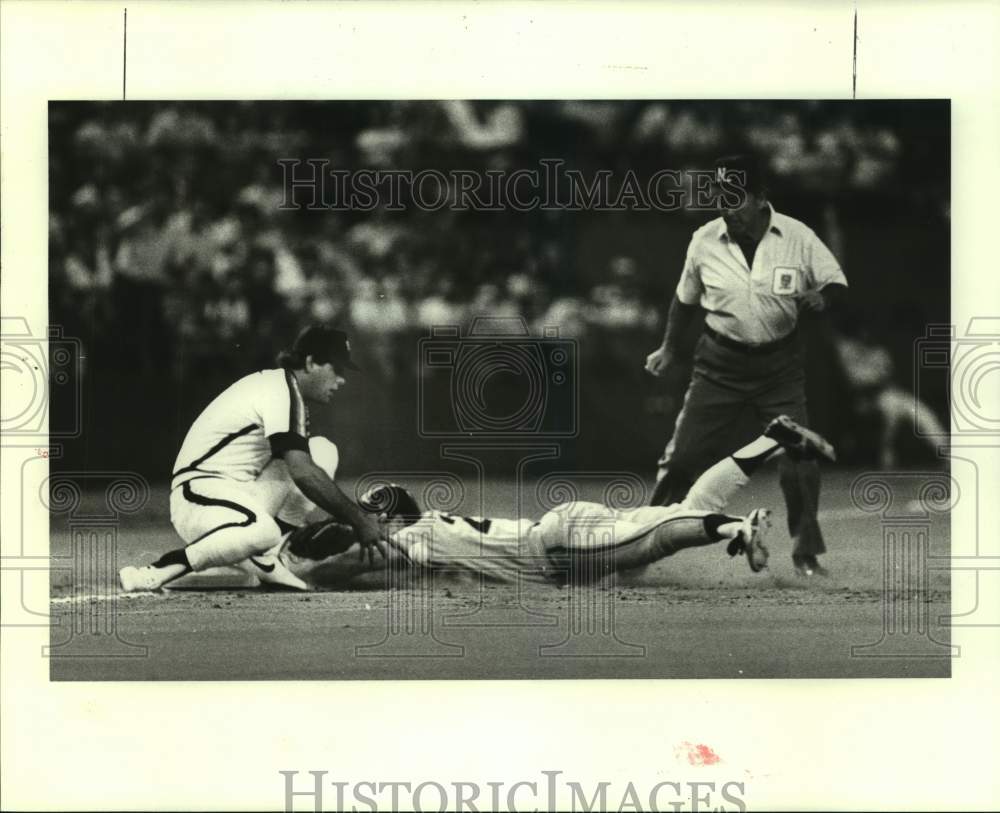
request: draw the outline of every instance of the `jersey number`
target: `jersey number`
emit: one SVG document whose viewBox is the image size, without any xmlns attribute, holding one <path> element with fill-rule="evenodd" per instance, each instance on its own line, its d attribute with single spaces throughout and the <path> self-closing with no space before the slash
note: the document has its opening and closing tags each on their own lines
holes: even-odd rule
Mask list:
<svg viewBox="0 0 1000 813">
<path fill-rule="evenodd" d="M 491 526 L 491 520 L 487 519 L 477 520 L 470 517 L 456 517 L 452 515 L 441 513 L 441 519 L 450 524 L 454 524 L 457 519 L 461 519 L 472 527 L 477 531 L 484 534 L 488 533 Z"/>
</svg>

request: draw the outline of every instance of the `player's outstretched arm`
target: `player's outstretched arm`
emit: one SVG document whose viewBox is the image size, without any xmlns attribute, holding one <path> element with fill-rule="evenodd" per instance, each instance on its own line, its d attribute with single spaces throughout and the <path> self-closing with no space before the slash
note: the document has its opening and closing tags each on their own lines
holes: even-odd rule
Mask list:
<svg viewBox="0 0 1000 813">
<path fill-rule="evenodd" d="M 291 477 L 303 494 L 335 518 L 352 526 L 361 545 L 361 556 L 367 551 L 370 561 L 374 559 L 373 549 L 377 549 L 384 558 L 386 554 L 385 547 L 381 537 L 381 530 L 377 522 L 366 514 L 344 494 L 337 484 L 315 463 L 307 452 L 295 449 L 287 451 L 284 457 Z"/>
</svg>

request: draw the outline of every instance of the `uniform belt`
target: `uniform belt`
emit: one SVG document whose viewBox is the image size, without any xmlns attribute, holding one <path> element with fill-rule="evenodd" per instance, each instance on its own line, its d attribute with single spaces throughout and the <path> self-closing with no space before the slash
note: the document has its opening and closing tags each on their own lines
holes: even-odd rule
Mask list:
<svg viewBox="0 0 1000 813">
<path fill-rule="evenodd" d="M 797 329 L 793 329 L 789 334 L 775 341 L 762 344 L 746 344 L 725 336 L 705 326 L 704 333 L 720 345 L 737 352 L 749 355 L 757 355 L 766 354 L 792 344 L 797 338 Z"/>
</svg>

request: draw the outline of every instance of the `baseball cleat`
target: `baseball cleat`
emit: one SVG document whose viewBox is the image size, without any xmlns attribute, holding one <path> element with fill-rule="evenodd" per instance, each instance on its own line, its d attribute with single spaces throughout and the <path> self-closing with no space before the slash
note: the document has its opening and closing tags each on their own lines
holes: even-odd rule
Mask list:
<svg viewBox="0 0 1000 813">
<path fill-rule="evenodd" d="M 126 566 L 119 571 L 119 581 L 123 592 L 155 591 L 161 588 L 165 580 L 163 572 L 151 566 L 138 567 L 132 566 Z"/>
<path fill-rule="evenodd" d="M 817 576 L 824 577 L 829 575 L 829 571 L 819 563 L 816 555 L 793 555 L 792 559 L 796 574 L 805 578 Z"/>
<path fill-rule="evenodd" d="M 764 543 L 765 538 L 771 526 L 770 516 L 771 512 L 767 509 L 760 508 L 754 510 L 744 519 L 744 523 L 740 533 L 748 563 L 752 572 L 759 572 L 767 567 L 769 552 Z"/>
<path fill-rule="evenodd" d="M 776 441 L 788 451 L 802 458 L 811 459 L 822 457 L 832 462 L 836 460 L 836 454 L 832 444 L 816 432 L 798 424 L 786 415 L 780 415 L 770 422 L 763 434 Z"/>
<path fill-rule="evenodd" d="M 303 591 L 310 591 L 309 585 L 290 571 L 277 555 L 271 554 L 250 557 L 249 562 L 253 565 L 253 569 L 262 585 L 277 585 Z"/>
</svg>

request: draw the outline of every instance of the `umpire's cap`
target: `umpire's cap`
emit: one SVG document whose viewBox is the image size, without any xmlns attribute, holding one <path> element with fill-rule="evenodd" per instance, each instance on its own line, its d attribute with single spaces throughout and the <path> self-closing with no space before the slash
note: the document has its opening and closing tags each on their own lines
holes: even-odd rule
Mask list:
<svg viewBox="0 0 1000 813">
<path fill-rule="evenodd" d="M 758 156 L 748 153 L 724 156 L 715 160 L 715 183 L 741 187 L 751 193 L 760 193 L 766 191 L 768 186 L 766 165 L 762 159 Z"/>
<path fill-rule="evenodd" d="M 291 351 L 285 351 L 278 356 L 281 366 L 299 369 L 303 368 L 307 357 L 311 356 L 314 363 L 321 364 L 331 363 L 339 373 L 347 369 L 358 371 L 361 369 L 351 360 L 351 347 L 348 334 L 338 329 L 320 325 L 310 325 L 302 330 L 296 338 Z"/>
</svg>

